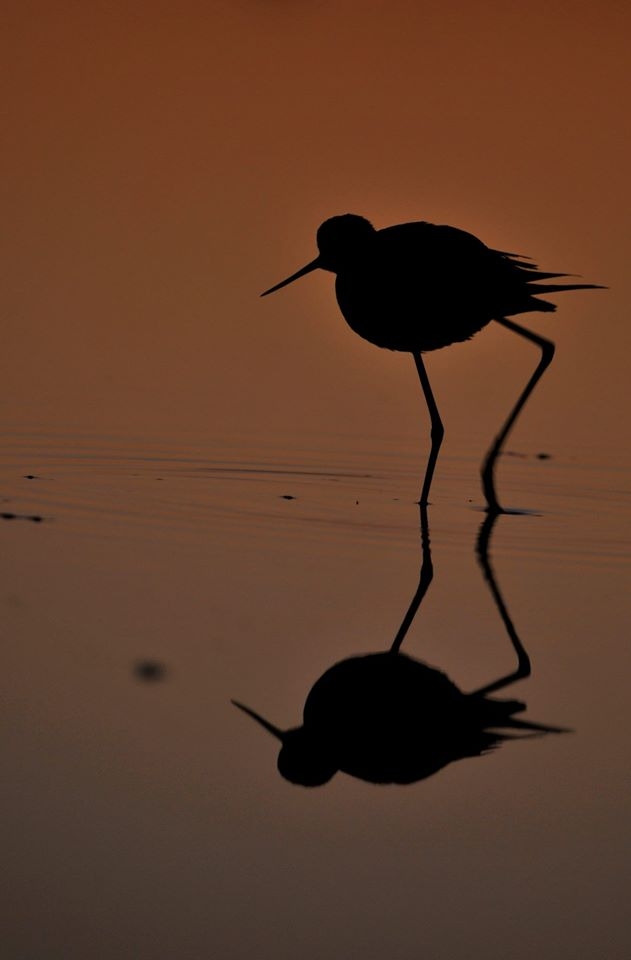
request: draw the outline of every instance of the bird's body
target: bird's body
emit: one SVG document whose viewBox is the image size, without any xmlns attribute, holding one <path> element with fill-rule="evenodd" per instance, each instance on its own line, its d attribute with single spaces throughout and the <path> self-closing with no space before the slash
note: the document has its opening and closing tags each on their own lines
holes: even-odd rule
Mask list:
<svg viewBox="0 0 631 960">
<path fill-rule="evenodd" d="M 473 235 L 459 229 L 422 222 L 411 222 L 375 231 L 373 241 L 365 246 L 358 258 L 343 265 L 336 278 L 336 296 L 342 313 L 351 328 L 365 339 L 378 346 L 400 351 L 423 353 L 469 339 L 494 318 L 532 311 L 555 311 L 555 305 L 536 299 L 535 294 L 550 292 L 550 285 L 540 289 L 532 283 L 555 275 L 540 272 L 513 255 L 490 249 Z"/>
<path fill-rule="evenodd" d="M 584 283 L 541 283 L 567 275 L 543 272 L 522 256 L 489 248 L 475 236 L 457 228 L 420 221 L 405 223 L 376 230 L 368 220 L 351 213 L 326 220 L 317 231 L 318 257 L 290 277 L 264 292 L 264 296 L 318 268 L 336 273 L 336 296 L 341 312 L 351 328 L 364 339 L 382 348 L 413 353 L 432 420 L 432 447 L 420 501 L 426 502 L 443 430 L 421 357 L 426 352 L 467 340 L 493 320 L 537 343 L 543 351 L 542 361 L 486 458 L 484 487 L 489 509 L 501 511 L 492 484 L 492 468 L 506 435 L 553 354 L 554 345 L 506 318 L 531 311 L 553 312 L 557 307 L 539 295 L 598 286 Z"/>
<path fill-rule="evenodd" d="M 357 262 L 351 262 L 337 273 L 335 288 L 339 307 L 349 326 L 361 337 L 382 348 L 415 353 L 430 351 L 470 338 L 492 319 L 488 312 L 471 303 L 465 308 L 465 299 L 472 294 L 480 300 L 473 273 L 455 280 L 449 276 L 449 257 L 445 255 L 445 246 L 453 243 L 453 233 L 459 246 L 476 245 L 474 260 L 484 258 L 485 248 L 469 234 L 425 223 L 408 223 L 376 232 L 373 244 L 363 252 Z"/>
<path fill-rule="evenodd" d="M 540 730 L 539 725 L 516 721 L 512 715 L 527 709 L 519 700 L 497 700 L 465 694 L 441 671 L 405 654 L 388 652 L 352 657 L 333 666 L 318 680 L 308 695 L 304 709 L 304 732 L 310 739 L 324 745 L 344 773 L 372 782 L 389 783 L 414 782 L 429 776 L 453 761 L 482 755 L 514 736 L 501 729 Z"/>
<path fill-rule="evenodd" d="M 522 701 L 489 698 L 482 693 L 465 694 L 441 671 L 405 654 L 390 652 L 352 656 L 332 666 L 313 686 L 306 699 L 302 727 L 282 731 L 242 704 L 232 701 L 279 738 L 283 744 L 278 760 L 279 770 L 287 780 L 307 786 L 316 786 L 328 781 L 338 770 L 362 780 L 374 783 L 412 783 L 429 777 L 450 763 L 467 758 L 478 757 L 519 736 L 562 731 L 558 728 L 516 719 L 514 715 L 527 709 Z"/>
</svg>

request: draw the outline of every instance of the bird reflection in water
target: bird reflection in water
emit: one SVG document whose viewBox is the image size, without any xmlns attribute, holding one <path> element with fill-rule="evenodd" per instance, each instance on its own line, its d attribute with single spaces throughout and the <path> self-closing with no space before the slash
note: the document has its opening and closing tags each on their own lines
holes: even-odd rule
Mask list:
<svg viewBox="0 0 631 960">
<path fill-rule="evenodd" d="M 489 512 L 481 525 L 476 546 L 478 560 L 517 658 L 517 669 L 472 692 L 464 694 L 443 672 L 401 652 L 401 646 L 433 578 L 427 509 L 421 505 L 422 562 L 418 587 L 389 651 L 353 656 L 334 665 L 314 684 L 305 703 L 302 726 L 284 731 L 238 701 L 232 702 L 282 742 L 277 768 L 285 779 L 304 786 L 317 786 L 326 783 L 339 771 L 368 782 L 407 784 L 427 778 L 454 761 L 484 755 L 507 741 L 552 733 L 565 733 L 564 729 L 517 718 L 527 707 L 523 701 L 491 698 L 491 694 L 531 675 L 530 660 L 512 622 L 494 576 L 489 553 L 491 536 L 498 514 Z"/>
</svg>

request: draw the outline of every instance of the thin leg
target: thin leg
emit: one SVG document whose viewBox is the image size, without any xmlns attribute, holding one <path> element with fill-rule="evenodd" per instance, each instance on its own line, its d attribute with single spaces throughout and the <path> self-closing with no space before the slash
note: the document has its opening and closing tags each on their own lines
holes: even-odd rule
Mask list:
<svg viewBox="0 0 631 960">
<path fill-rule="evenodd" d="M 486 455 L 481 472 L 482 483 L 484 495 L 487 502 L 487 508 L 490 513 L 502 513 L 506 512 L 499 504 L 495 490 L 494 479 L 494 467 L 504 442 L 526 402 L 543 373 L 551 362 L 554 355 L 555 347 L 552 342 L 505 318 L 496 318 L 496 322 L 517 333 L 541 347 L 542 356 L 538 365 L 514 407 L 492 444 Z"/>
<path fill-rule="evenodd" d="M 531 672 L 531 664 L 530 659 L 516 631 L 496 581 L 490 559 L 490 543 L 493 527 L 499 515 L 499 511 L 491 512 L 490 510 L 480 527 L 476 547 L 476 552 L 483 574 L 514 650 L 517 656 L 517 668 L 511 673 L 496 680 L 473 692 L 474 695 L 484 696 L 529 676 Z"/>
<path fill-rule="evenodd" d="M 430 488 L 439 451 L 444 435 L 444 429 L 432 391 L 422 358 L 421 354 L 413 354 L 424 395 L 430 415 L 431 423 L 431 447 L 426 469 L 420 500 L 421 507 L 427 506 Z"/>
<path fill-rule="evenodd" d="M 432 565 L 429 531 L 428 514 L 426 505 L 420 504 L 420 511 L 421 550 L 422 558 L 418 587 L 391 646 L 390 651 L 395 654 L 399 652 L 402 643 L 409 629 L 433 578 L 433 563 Z"/>
</svg>

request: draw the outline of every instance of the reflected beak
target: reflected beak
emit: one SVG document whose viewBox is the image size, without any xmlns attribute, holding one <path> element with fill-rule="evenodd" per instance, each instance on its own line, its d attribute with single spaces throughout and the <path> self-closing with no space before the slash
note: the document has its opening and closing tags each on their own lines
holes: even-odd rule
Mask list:
<svg viewBox="0 0 631 960">
<path fill-rule="evenodd" d="M 286 733 L 266 720 L 260 715 L 250 708 L 233 699 L 231 702 L 238 708 L 250 716 L 261 725 L 269 732 L 279 740 L 284 741 Z"/>
<path fill-rule="evenodd" d="M 298 279 L 315 270 L 321 267 L 321 262 L 319 257 L 318 257 L 292 275 L 261 294 L 262 297 L 274 292 Z"/>
</svg>

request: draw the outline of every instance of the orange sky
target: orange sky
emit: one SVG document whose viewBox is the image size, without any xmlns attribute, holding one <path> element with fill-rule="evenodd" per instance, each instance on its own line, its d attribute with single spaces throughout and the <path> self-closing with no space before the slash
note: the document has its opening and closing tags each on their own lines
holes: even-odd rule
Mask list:
<svg viewBox="0 0 631 960">
<path fill-rule="evenodd" d="M 3 329 L 1 417 L 6 428 L 52 423 L 89 431 L 291 434 L 295 431 L 417 435 L 417 385 L 410 359 L 376 350 L 353 335 L 337 312 L 330 275 L 316 274 L 262 302 L 257 294 L 314 256 L 314 229 L 328 215 L 350 211 L 366 215 L 378 227 L 411 218 L 450 223 L 475 233 L 492 246 L 530 254 L 546 269 L 567 270 L 610 285 L 611 291 L 560 296 L 557 317 L 532 317 L 532 324 L 558 342 L 557 360 L 528 411 L 528 423 L 551 442 L 601 443 L 603 420 L 628 400 L 629 126 L 629 4 L 462 2 L 241 2 L 125 4 L 14 3 L 3 23 L 2 86 L 8 111 L 3 122 Z M 536 359 L 526 345 L 499 328 L 430 358 L 428 364 L 451 439 L 458 443 L 478 429 L 487 438 Z"/>
</svg>

